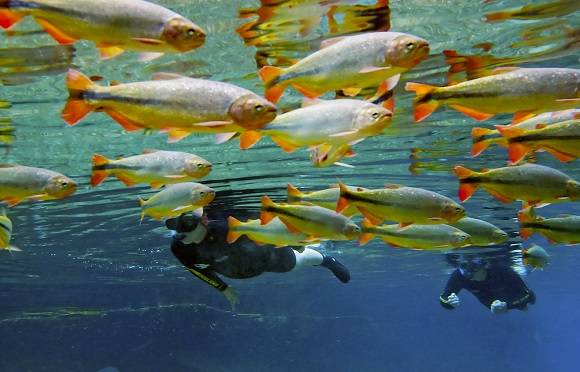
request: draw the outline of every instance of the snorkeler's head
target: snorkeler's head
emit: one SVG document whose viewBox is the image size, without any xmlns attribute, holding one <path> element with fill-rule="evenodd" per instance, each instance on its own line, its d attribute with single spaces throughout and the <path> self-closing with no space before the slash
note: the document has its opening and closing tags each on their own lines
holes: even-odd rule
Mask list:
<svg viewBox="0 0 580 372">
<path fill-rule="evenodd" d="M 469 279 L 473 277 L 476 272 L 483 269 L 487 269 L 487 262 L 483 258 L 475 257 L 477 258 L 472 258 L 460 257 L 458 264 L 458 269 L 462 276 Z"/>
<path fill-rule="evenodd" d="M 194 231 L 202 219 L 203 217 L 198 216 L 193 214 L 183 214 L 178 217 L 167 219 L 165 223 L 167 228 L 170 230 L 174 230 L 178 233 L 188 233 Z"/>
</svg>

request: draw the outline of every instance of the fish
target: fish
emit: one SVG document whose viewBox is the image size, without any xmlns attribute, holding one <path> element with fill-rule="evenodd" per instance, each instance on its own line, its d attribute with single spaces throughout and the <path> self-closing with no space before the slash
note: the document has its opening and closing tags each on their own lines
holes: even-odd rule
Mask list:
<svg viewBox="0 0 580 372">
<path fill-rule="evenodd" d="M 518 164 L 528 153 L 539 150 L 544 150 L 555 156 L 559 160 L 563 162 L 568 162 L 574 160 L 580 156 L 580 119 L 566 121 L 546 126 L 541 124 L 535 129 L 531 129 L 527 130 L 519 128 L 508 127 L 496 125 L 497 129 L 508 142 L 508 153 L 510 164 Z"/>
<path fill-rule="evenodd" d="M 516 124 L 509 125 L 510 128 L 516 128 L 525 130 L 536 129 L 538 125 L 545 125 L 547 126 L 569 120 L 580 119 L 580 108 L 560 111 L 543 113 Z M 473 142 L 471 150 L 471 155 L 475 157 L 480 154 L 492 144 L 498 144 L 507 148 L 507 140 L 500 133 L 497 129 L 492 129 L 476 127 L 472 129 L 471 135 Z"/>
<path fill-rule="evenodd" d="M 145 215 L 157 220 L 177 217 L 184 213 L 195 211 L 201 214 L 202 208 L 210 203 L 214 200 L 216 194 L 213 189 L 200 183 L 190 182 L 185 182 L 167 186 L 147 200 L 139 198 L 139 203 L 142 209 L 141 216 L 142 221 Z"/>
<path fill-rule="evenodd" d="M 332 210 L 335 210 L 340 196 L 340 190 L 337 184 L 327 189 L 310 192 L 302 192 L 291 184 L 287 184 L 287 200 L 289 204 L 310 204 L 315 205 Z M 360 213 L 354 204 L 341 211 L 341 214 L 350 217 Z M 347 188 L 351 189 L 353 188 L 347 185 Z"/>
<path fill-rule="evenodd" d="M 488 222 L 482 220 L 469 217 L 465 217 L 450 225 L 463 231 L 471 236 L 471 245 L 476 246 L 487 246 L 505 243 L 508 239 L 508 234 L 496 226 Z"/>
<path fill-rule="evenodd" d="M 506 67 L 495 69 L 494 75 L 479 78 L 444 87 L 439 87 L 412 82 L 406 84 L 405 89 L 416 93 L 414 104 L 414 118 L 417 123 L 430 116 L 440 105 L 447 105 L 478 121 L 484 121 L 499 113 L 514 113 L 511 123 L 518 123 L 533 116 L 545 112 L 577 108 L 580 103 L 580 70 L 567 68 L 512 68 Z"/>
<path fill-rule="evenodd" d="M 206 160 L 196 155 L 177 151 L 145 150 L 143 154 L 115 160 L 111 160 L 100 154 L 94 154 L 92 160 L 93 166 L 91 180 L 91 185 L 94 187 L 100 184 L 111 174 L 115 176 L 127 186 L 132 186 L 139 183 L 146 183 L 155 189 L 167 184 L 171 184 L 203 178 L 211 172 L 212 168 L 212 164 Z"/>
<path fill-rule="evenodd" d="M 21 250 L 9 244 L 11 240 L 12 234 L 13 226 L 12 222 L 8 216 L 7 217 L 6 210 L 0 205 L 0 250 L 17 251 L 21 251 Z"/>
<path fill-rule="evenodd" d="M 414 224 L 402 230 L 398 224 L 375 226 L 366 218 L 362 223 L 361 234 L 359 240 L 359 245 L 364 245 L 376 236 L 383 240 L 384 242 L 396 247 L 425 250 L 435 250 L 459 248 L 472 245 L 471 235 L 457 228 L 445 224 L 431 225 L 424 225 Z"/>
<path fill-rule="evenodd" d="M 537 269 L 541 269 L 549 263 L 550 256 L 545 249 L 538 245 L 534 244 L 527 248 L 522 248 L 522 253 L 523 261 L 524 265 L 529 265 Z"/>
<path fill-rule="evenodd" d="M 529 207 L 521 210 L 518 214 L 518 220 L 520 223 L 520 236 L 524 239 L 528 239 L 535 231 L 548 239 L 552 243 L 561 243 L 574 245 L 580 243 L 580 216 L 570 215 L 564 215 L 554 218 L 545 218 L 536 215 L 534 208 Z"/>
<path fill-rule="evenodd" d="M 513 8 L 495 12 L 491 12 L 484 15 L 485 21 L 489 23 L 513 19 L 524 20 L 533 20 L 554 17 L 560 17 L 574 12 L 580 8 L 580 3 L 576 0 L 558 0 L 544 3 L 530 4 L 520 7 Z"/>
<path fill-rule="evenodd" d="M 297 233 L 303 233 L 308 235 L 308 240 L 316 241 L 321 239 L 336 240 L 350 240 L 356 238 L 360 232 L 360 228 L 348 218 L 331 210 L 319 206 L 309 205 L 292 205 L 283 203 L 279 204 L 274 203 L 269 197 L 263 195 L 260 219 L 262 224 L 264 225 L 271 221 L 274 217 L 278 217 L 287 227 L 290 232 Z"/>
<path fill-rule="evenodd" d="M 460 182 L 458 194 L 459 198 L 462 202 L 468 200 L 476 190 L 480 186 L 497 199 L 505 203 L 510 203 L 516 200 L 524 201 L 524 206 L 543 205 L 564 200 L 570 200 L 574 201 L 580 199 L 580 184 L 565 174 L 553 168 L 535 164 L 525 164 L 523 165 L 504 167 L 477 172 L 461 166 L 455 166 L 454 171 Z"/>
<path fill-rule="evenodd" d="M 0 164 L 0 200 L 10 207 L 14 206 L 26 200 L 49 200 L 65 198 L 73 194 L 77 188 L 77 184 L 71 179 L 59 173 L 50 170 L 13 164 Z"/>
<path fill-rule="evenodd" d="M 395 32 L 368 32 L 360 35 L 341 37 L 326 40 L 322 45 L 322 49 L 310 55 L 287 68 L 283 69 L 272 66 L 263 66 L 258 73 L 266 88 L 265 96 L 269 101 L 276 103 L 282 95 L 286 87 L 290 85 L 308 98 L 317 98 L 326 92 L 342 90 L 346 95 L 356 96 L 363 88 L 380 85 L 376 96 L 379 97 L 396 86 L 400 74 L 412 68 L 426 58 L 429 53 L 429 45 L 426 40 L 412 35 Z M 385 104 L 390 106 L 392 101 Z"/>
<path fill-rule="evenodd" d="M 378 105 L 360 100 L 347 99 L 324 101 L 279 115 L 270 123 L 258 131 L 258 136 L 267 135 L 286 152 L 290 153 L 301 147 L 310 147 L 325 144 L 331 145 L 348 143 L 381 133 L 391 123 L 392 112 Z"/>
<path fill-rule="evenodd" d="M 465 211 L 463 207 L 451 199 L 440 194 L 428 190 L 387 183 L 383 189 L 350 188 L 339 182 L 340 196 L 336 208 L 336 212 L 341 212 L 351 205 L 355 206 L 370 223 L 377 225 L 386 220 L 399 222 L 401 228 L 413 224 L 439 224 L 454 223 L 465 216 Z"/>
<path fill-rule="evenodd" d="M 32 16 L 40 26 L 58 42 L 63 45 L 72 44 L 81 39 L 93 42 L 99 50 L 102 59 L 112 58 L 128 50 L 146 53 L 140 57 L 145 60 L 158 57 L 165 53 L 183 53 L 204 45 L 206 34 L 204 30 L 190 20 L 164 7 L 143 0 L 116 0 L 112 2 L 108 0 L 0 0 L 0 27 L 8 29 L 28 15 Z"/>
<path fill-rule="evenodd" d="M 245 135 L 255 129 L 260 128 L 274 119 L 277 113 L 276 107 L 265 99 L 248 90 L 230 84 L 201 79 L 194 79 L 172 74 L 155 74 L 153 78 L 158 80 L 122 84 L 106 87 L 95 84 L 86 76 L 78 71 L 70 69 L 68 73 L 66 82 L 70 97 L 61 114 L 62 119 L 70 125 L 74 125 L 93 111 L 103 111 L 129 132 L 144 129 L 162 130 L 167 132 L 171 142 L 176 142 L 193 133 L 210 133 L 241 132 L 246 129 Z"/>
<path fill-rule="evenodd" d="M 265 244 L 272 245 L 278 248 L 289 246 L 303 246 L 313 244 L 316 240 L 309 240 L 309 235 L 302 233 L 296 233 L 290 232 L 285 224 L 277 217 L 276 217 L 263 226 L 260 219 L 248 220 L 245 222 L 241 222 L 231 215 L 228 219 L 228 225 L 227 242 L 230 244 L 234 243 L 240 236 L 245 235 L 250 239 L 260 245 Z"/>
<path fill-rule="evenodd" d="M 325 143 L 314 147 L 310 149 L 310 157 L 312 165 L 317 168 L 321 168 L 334 165 L 349 168 L 354 168 L 354 166 L 339 161 L 345 158 L 351 158 L 357 155 L 351 147 L 355 144 L 360 142 L 365 139 L 363 137 L 362 139 L 348 143 L 333 145 L 327 144 Z"/>
</svg>

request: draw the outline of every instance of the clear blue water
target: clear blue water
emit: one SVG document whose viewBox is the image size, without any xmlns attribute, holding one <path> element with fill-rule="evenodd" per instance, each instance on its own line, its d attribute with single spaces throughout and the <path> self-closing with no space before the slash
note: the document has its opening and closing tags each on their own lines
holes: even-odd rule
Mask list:
<svg viewBox="0 0 580 372">
<path fill-rule="evenodd" d="M 108 366 L 127 371 L 578 371 L 578 356 L 578 248 L 550 244 L 537 235 L 530 240 L 547 248 L 552 262 L 545 270 L 523 270 L 524 280 L 539 298 L 529 311 L 494 315 L 467 292 L 460 293 L 462 305 L 452 312 L 439 307 L 438 298 L 452 269 L 441 252 L 425 252 L 391 248 L 376 239 L 362 249 L 354 242 L 339 242 L 326 249 L 349 267 L 353 281 L 341 285 L 326 269 L 306 268 L 283 274 L 267 273 L 249 280 L 225 280 L 237 289 L 241 302 L 236 312 L 231 311 L 222 295 L 186 272 L 171 254 L 169 234 L 160 223 L 149 219 L 140 224 L 137 198 L 154 194 L 146 187 L 126 188 L 112 177 L 96 189 L 88 185 L 91 155 L 96 152 L 113 156 L 138 154 L 146 147 L 194 152 L 214 163 L 214 170 L 203 182 L 219 191 L 214 208 L 257 217 L 261 195 L 283 200 L 287 181 L 305 190 L 323 189 L 340 178 L 344 183 L 372 188 L 391 182 L 426 188 L 455 198 L 458 182 L 449 170 L 458 163 L 475 169 L 505 165 L 506 151 L 495 146 L 476 159 L 469 157 L 473 121 L 454 111 L 441 109 L 422 124 L 412 124 L 411 97 L 400 85 L 396 92 L 397 109 L 392 129 L 357 146 L 358 156 L 348 161 L 356 168 L 312 168 L 306 150 L 286 155 L 267 138 L 251 150 L 241 152 L 234 142 L 217 146 L 209 136 L 193 136 L 177 144 L 167 144 L 165 135 L 127 134 L 106 115 L 95 113 L 76 127 L 67 127 L 59 117 L 66 98 L 63 73 L 70 64 L 87 74 L 125 82 L 148 79 L 153 71 L 169 71 L 234 83 L 262 93 L 256 70 L 265 57 L 301 58 L 315 49 L 321 37 L 388 27 L 387 12 L 370 13 L 381 22 L 368 22 L 372 1 L 344 1 L 336 13 L 338 28 L 329 27 L 326 15 L 306 37 L 297 36 L 296 27 L 283 22 L 257 31 L 276 38 L 264 44 L 246 46 L 236 29 L 256 18 L 239 18 L 239 10 L 259 7 L 258 1 L 157 0 L 161 3 L 189 17 L 209 32 L 205 46 L 195 52 L 139 64 L 133 52 L 108 61 L 100 61 L 91 43 L 77 42 L 73 56 L 70 49 L 59 47 L 30 20 L 18 26 L 16 36 L 0 36 L 0 79 L 8 85 L 0 86 L 0 161 L 55 169 L 73 178 L 81 186 L 74 196 L 61 201 L 20 204 L 9 211 L 15 226 L 13 243 L 24 252 L 0 252 L 0 343 L 2 371 L 97 371 Z M 491 41 L 495 57 L 517 57 L 528 66 L 580 67 L 576 46 L 559 48 L 571 39 L 566 32 L 578 26 L 578 14 L 533 21 L 482 22 L 483 13 L 525 4 L 516 0 L 491 2 L 415 0 L 390 2 L 390 30 L 412 33 L 431 41 L 431 57 L 402 79 L 444 85 L 447 68 L 440 52 L 452 48 L 464 54 L 482 54 L 471 46 Z M 502 204 L 480 190 L 464 205 L 471 216 L 488 220 L 510 233 L 510 244 L 520 243 L 515 217 L 519 204 Z M 552 24 L 542 35 L 555 35 L 531 47 L 511 48 L 512 44 L 522 41 L 524 31 Z M 580 163 L 563 164 L 543 152 L 537 161 L 580 179 Z M 580 214 L 578 204 L 566 203 L 542 208 L 541 215 Z M 522 256 L 507 244 L 493 251 L 497 258 L 518 266 Z M 281 107 L 295 108 L 301 98 L 293 92 L 284 96 Z M 26 63 L 10 61 L 24 46 L 40 53 L 25 52 Z M 484 123 L 488 126 L 509 122 L 506 114 Z"/>
</svg>

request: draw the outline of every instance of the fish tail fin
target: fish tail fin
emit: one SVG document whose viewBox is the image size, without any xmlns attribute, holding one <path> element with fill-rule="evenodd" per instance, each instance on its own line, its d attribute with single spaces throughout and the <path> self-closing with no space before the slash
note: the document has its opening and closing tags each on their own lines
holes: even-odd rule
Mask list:
<svg viewBox="0 0 580 372">
<path fill-rule="evenodd" d="M 103 182 L 107 178 L 108 174 L 104 169 L 104 166 L 110 163 L 110 160 L 104 156 L 99 154 L 94 154 L 92 158 L 93 167 L 92 172 L 91 178 L 90 180 L 91 186 L 95 187 Z"/>
<path fill-rule="evenodd" d="M 62 119 L 70 125 L 73 125 L 77 123 L 95 109 L 83 99 L 83 94 L 95 85 L 89 78 L 77 70 L 69 69 L 66 79 L 66 86 L 69 93 L 69 97 L 61 115 Z"/>
<path fill-rule="evenodd" d="M 21 20 L 25 15 L 25 14 L 20 13 L 10 9 L 14 5 L 12 0 L 0 0 L 0 27 L 5 28 L 3 29 L 8 29 Z"/>
<path fill-rule="evenodd" d="M 296 202 L 300 201 L 303 197 L 303 193 L 294 186 L 288 182 L 287 189 L 288 203 Z"/>
<path fill-rule="evenodd" d="M 471 132 L 471 135 L 473 139 L 475 139 L 488 135 L 494 134 L 496 132 L 495 131 L 491 129 L 478 127 L 474 127 Z"/>
<path fill-rule="evenodd" d="M 280 83 L 280 74 L 282 73 L 282 69 L 278 67 L 270 66 L 264 66 L 259 70 L 258 74 L 260 78 L 263 82 L 266 87 L 265 96 L 266 99 L 273 103 L 277 103 L 284 91 L 286 86 Z"/>
<path fill-rule="evenodd" d="M 230 244 L 234 243 L 237 239 L 243 235 L 243 234 L 233 230 L 234 228 L 239 226 L 242 224 L 239 220 L 232 216 L 228 216 L 228 223 L 227 242 Z"/>
<path fill-rule="evenodd" d="M 523 209 L 518 212 L 518 220 L 521 224 L 522 223 L 532 222 L 536 220 L 535 212 L 533 207 L 528 207 Z"/>
<path fill-rule="evenodd" d="M 473 143 L 471 149 L 471 153 L 472 157 L 476 157 L 479 155 L 489 147 L 490 143 L 489 141 L 485 141 L 475 142 Z"/>
<path fill-rule="evenodd" d="M 263 196 L 261 200 L 262 204 L 262 208 L 260 216 L 261 224 L 264 225 L 271 221 L 274 217 L 274 214 L 270 211 L 277 205 L 267 196 Z"/>
<path fill-rule="evenodd" d="M 526 239 L 533 235 L 533 230 L 529 228 L 520 228 L 519 233 L 520 237 L 525 240 Z"/>
<path fill-rule="evenodd" d="M 429 116 L 439 107 L 439 103 L 431 98 L 431 93 L 439 87 L 419 83 L 409 82 L 405 86 L 405 90 L 412 91 L 416 93 L 416 97 L 414 105 L 414 118 L 416 122 L 420 122 Z"/>
<path fill-rule="evenodd" d="M 500 12 L 502 11 L 498 12 L 488 13 L 484 15 L 485 21 L 489 23 L 494 22 L 505 20 L 510 18 L 512 13 L 508 12 Z"/>
<path fill-rule="evenodd" d="M 348 198 L 347 200 L 348 188 L 344 184 L 339 182 L 338 187 L 339 185 L 340 195 L 337 203 L 336 212 L 339 213 L 341 212 L 348 207 L 349 203 Z"/>
<path fill-rule="evenodd" d="M 463 180 L 468 177 L 476 173 L 470 169 L 460 166 L 455 166 L 454 171 L 460 182 L 458 194 L 459 198 L 462 202 L 468 200 L 471 196 L 476 190 L 479 184 L 475 183 L 464 183 Z"/>
<path fill-rule="evenodd" d="M 513 126 L 495 125 L 495 127 L 501 135 L 507 138 L 511 138 L 519 136 L 525 132 L 522 128 L 514 127 Z"/>
<path fill-rule="evenodd" d="M 493 134 L 494 132 L 493 130 L 486 128 L 476 127 L 472 129 L 471 134 L 473 142 L 471 150 L 471 156 L 475 157 L 481 154 L 484 150 L 488 148 L 491 142 L 481 138 L 487 135 Z"/>
</svg>

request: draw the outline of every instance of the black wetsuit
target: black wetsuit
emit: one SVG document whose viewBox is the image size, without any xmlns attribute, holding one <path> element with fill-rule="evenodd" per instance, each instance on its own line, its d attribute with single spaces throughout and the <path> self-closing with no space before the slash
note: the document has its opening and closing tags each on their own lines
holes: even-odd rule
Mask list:
<svg viewBox="0 0 580 372">
<path fill-rule="evenodd" d="M 209 224 L 207 234 L 203 241 L 197 244 L 185 244 L 175 237 L 172 240 L 171 248 L 172 252 L 185 267 L 194 275 L 208 284 L 221 291 L 225 290 L 228 286 L 216 273 L 232 278 L 239 279 L 255 277 L 265 272 L 288 272 L 296 266 L 296 257 L 291 247 L 277 248 L 267 245 L 260 246 L 243 236 L 232 244 L 227 243 L 226 236 L 228 227 L 225 222 L 214 221 Z"/>
<path fill-rule="evenodd" d="M 463 288 L 472 293 L 483 305 L 490 309 L 491 305 L 496 299 L 507 303 L 507 309 L 518 309 L 522 310 L 526 308 L 527 304 L 535 304 L 535 294 L 526 285 L 518 274 L 509 268 L 500 266 L 487 269 L 487 274 L 485 280 L 481 281 L 472 280 L 464 277 L 458 269 L 452 273 L 443 292 L 440 297 L 440 304 L 447 309 L 455 308 L 449 304 L 447 300 L 448 296 L 454 293 L 458 294 Z"/>
</svg>

